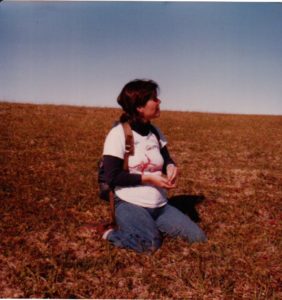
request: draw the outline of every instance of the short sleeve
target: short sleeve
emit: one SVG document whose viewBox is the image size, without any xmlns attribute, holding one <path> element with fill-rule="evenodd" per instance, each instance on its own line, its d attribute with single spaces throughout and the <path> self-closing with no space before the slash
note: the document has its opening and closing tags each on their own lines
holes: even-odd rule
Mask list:
<svg viewBox="0 0 282 300">
<path fill-rule="evenodd" d="M 123 130 L 122 125 L 119 124 L 111 129 L 107 136 L 105 140 L 103 152 L 103 155 L 108 155 L 120 158 L 120 159 L 124 159 L 125 147 L 125 139 Z"/>
</svg>

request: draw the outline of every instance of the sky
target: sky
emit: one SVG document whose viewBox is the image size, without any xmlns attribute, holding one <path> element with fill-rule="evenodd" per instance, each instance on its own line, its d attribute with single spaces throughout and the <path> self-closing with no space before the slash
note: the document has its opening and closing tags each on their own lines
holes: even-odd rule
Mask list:
<svg viewBox="0 0 282 300">
<path fill-rule="evenodd" d="M 79 2 L 13 1 L 5 0 L 0 3 L 0 97 L 1 101 L 47 104 L 64 104 L 84 106 L 117 107 L 116 99 L 123 86 L 129 81 L 138 78 L 155 80 L 160 86 L 161 109 L 170 110 L 249 114 L 267 114 L 282 115 L 282 3 L 198 2 Z"/>
</svg>

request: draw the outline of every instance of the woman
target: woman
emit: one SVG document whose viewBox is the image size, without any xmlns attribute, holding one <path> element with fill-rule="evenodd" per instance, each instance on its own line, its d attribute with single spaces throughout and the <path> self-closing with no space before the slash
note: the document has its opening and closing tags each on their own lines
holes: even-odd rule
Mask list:
<svg viewBox="0 0 282 300">
<path fill-rule="evenodd" d="M 122 90 L 117 100 L 123 111 L 120 122 L 129 122 L 133 133 L 134 143 L 134 155 L 130 156 L 128 161 L 129 171 L 123 171 L 123 162 L 125 150 L 125 139 L 122 125 L 120 124 L 111 129 L 105 140 L 103 155 L 106 181 L 115 191 L 115 210 L 117 229 L 111 228 L 101 232 L 104 238 L 116 246 L 126 248 L 130 248 L 139 252 L 156 250 L 161 246 L 163 234 L 183 237 L 192 243 L 206 240 L 205 234 L 198 226 L 179 210 L 169 205 L 167 199 L 166 190 L 175 188 L 178 171 L 176 165 L 170 156 L 166 145 L 167 141 L 158 128 L 152 126 L 151 120 L 160 117 L 160 100 L 158 96 L 158 84 L 151 80 L 135 80 L 126 84 Z"/>
</svg>

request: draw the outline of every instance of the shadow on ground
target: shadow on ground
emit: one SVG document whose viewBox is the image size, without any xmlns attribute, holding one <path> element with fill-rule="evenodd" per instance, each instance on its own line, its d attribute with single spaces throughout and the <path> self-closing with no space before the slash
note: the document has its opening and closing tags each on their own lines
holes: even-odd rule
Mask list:
<svg viewBox="0 0 282 300">
<path fill-rule="evenodd" d="M 177 208 L 181 211 L 186 214 L 195 222 L 200 222 L 201 220 L 199 214 L 196 209 L 196 205 L 203 202 L 205 200 L 205 196 L 203 195 L 177 195 L 170 198 L 169 199 L 169 203 L 173 206 Z"/>
</svg>

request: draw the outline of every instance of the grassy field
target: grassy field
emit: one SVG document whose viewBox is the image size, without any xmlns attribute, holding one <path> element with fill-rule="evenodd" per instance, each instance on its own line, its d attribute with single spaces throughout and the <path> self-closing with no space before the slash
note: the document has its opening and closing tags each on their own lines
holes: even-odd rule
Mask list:
<svg viewBox="0 0 282 300">
<path fill-rule="evenodd" d="M 97 163 L 102 151 L 104 137 L 120 114 L 120 110 L 63 106 L 46 106 L 0 103 L 0 199 L 0 298 L 34 298 L 88 298 L 213 299 L 282 299 L 281 274 L 282 249 L 281 245 L 282 213 L 281 209 L 282 191 L 282 116 L 253 116 L 212 114 L 181 112 L 162 112 L 161 118 L 156 121 L 169 140 L 169 148 L 173 158 L 177 161 L 181 174 L 177 188 L 170 192 L 171 199 L 187 202 L 183 207 L 202 227 L 209 239 L 207 243 L 190 245 L 184 240 L 166 238 L 161 249 L 152 255 L 135 253 L 128 250 L 114 248 L 91 231 L 81 230 L 82 225 L 108 218 L 110 207 L 99 199 L 97 193 Z"/>
</svg>

